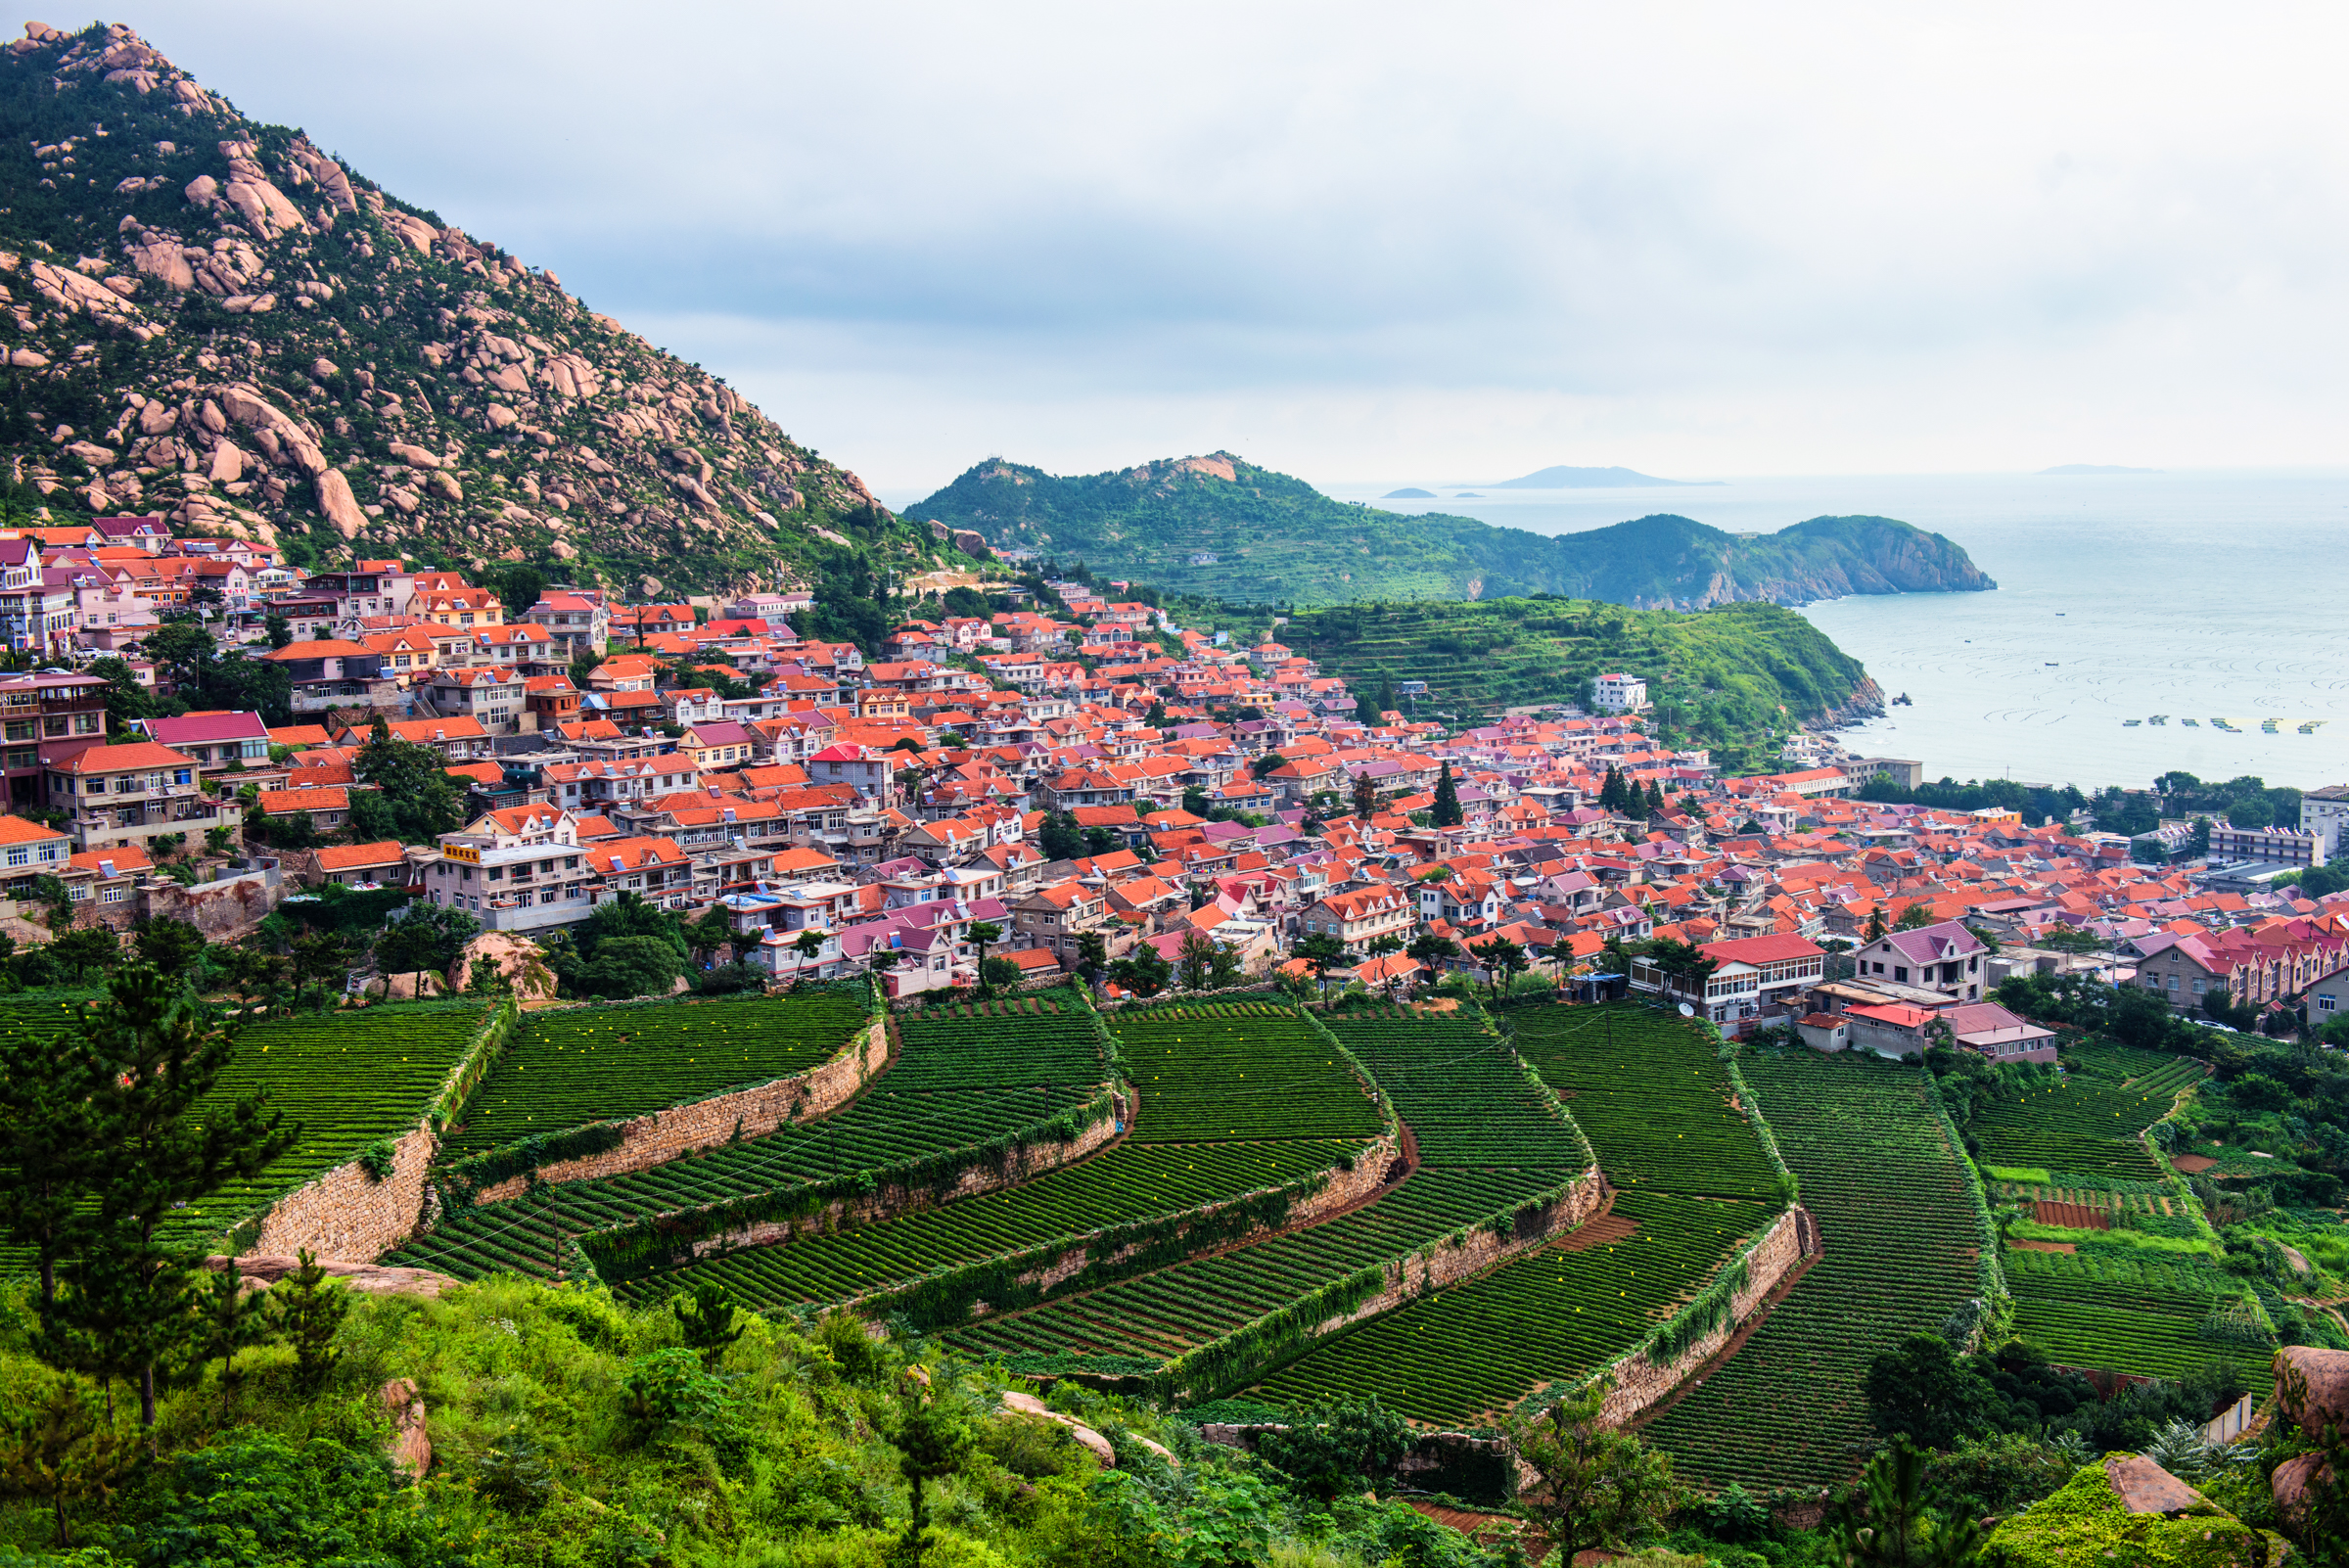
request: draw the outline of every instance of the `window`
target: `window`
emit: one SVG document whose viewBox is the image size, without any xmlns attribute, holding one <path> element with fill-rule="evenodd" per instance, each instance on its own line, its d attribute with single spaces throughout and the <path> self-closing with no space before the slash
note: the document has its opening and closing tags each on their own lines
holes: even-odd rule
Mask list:
<svg viewBox="0 0 2349 1568">
<path fill-rule="evenodd" d="M 2323 1012 L 2331 1012 L 2335 1010 L 2336 1004 L 2335 997 L 2329 993 L 2320 993 L 2317 999 L 2319 1010 Z"/>
<path fill-rule="evenodd" d="M 102 894 L 101 901 L 105 903 L 118 903 L 124 901 L 127 894 L 127 888 L 123 886 L 112 886 L 105 889 Z"/>
<path fill-rule="evenodd" d="M 1893 979 L 1898 983 L 1906 983 L 1910 977 L 1907 967 L 1895 965 L 1893 972 Z"/>
</svg>

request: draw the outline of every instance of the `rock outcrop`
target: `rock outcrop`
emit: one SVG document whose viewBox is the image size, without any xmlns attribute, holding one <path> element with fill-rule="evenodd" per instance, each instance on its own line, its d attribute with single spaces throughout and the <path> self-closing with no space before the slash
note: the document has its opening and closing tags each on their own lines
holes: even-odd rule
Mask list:
<svg viewBox="0 0 2349 1568">
<path fill-rule="evenodd" d="M 1999 1524 L 1990 1540 L 1989 1557 L 2012 1568 L 2063 1568 L 2086 1563 L 2101 1568 L 2174 1568 L 2183 1563 L 2204 1568 L 2264 1568 L 2288 1556 L 2288 1545 L 2275 1534 L 2254 1529 L 2211 1502 L 2147 1457 L 2116 1453 L 2081 1468 L 2062 1489 Z"/>
<path fill-rule="evenodd" d="M 437 1297 L 446 1290 L 460 1287 L 464 1282 L 450 1275 L 424 1269 L 319 1259 L 319 1265 L 330 1277 L 362 1294 L 399 1294 Z M 301 1266 L 295 1256 L 254 1254 L 235 1258 L 245 1291 L 270 1288 Z M 206 1258 L 205 1267 L 214 1271 L 224 1271 L 231 1260 L 223 1254 Z"/>
<path fill-rule="evenodd" d="M 21 414 L 0 416 L 22 477 L 60 521 L 96 511 L 166 513 L 182 530 L 303 545 L 319 565 L 413 550 L 452 563 L 526 560 L 620 587 L 655 576 L 677 592 L 718 591 L 775 576 L 809 578 L 849 541 L 913 557 L 901 570 L 954 562 L 950 546 L 889 516 L 860 480 L 800 445 L 723 382 L 580 306 L 551 273 L 393 198 L 299 133 L 247 119 L 124 25 L 67 31 L 32 23 L 0 57 L 22 135 L 0 151 L 0 351 L 19 375 Z"/>
<path fill-rule="evenodd" d="M 449 972 L 449 987 L 460 993 L 471 988 L 478 966 L 487 964 L 497 971 L 503 984 L 523 1004 L 555 999 L 558 980 L 546 963 L 544 951 L 531 940 L 507 933 L 489 932 L 474 937 Z"/>
</svg>

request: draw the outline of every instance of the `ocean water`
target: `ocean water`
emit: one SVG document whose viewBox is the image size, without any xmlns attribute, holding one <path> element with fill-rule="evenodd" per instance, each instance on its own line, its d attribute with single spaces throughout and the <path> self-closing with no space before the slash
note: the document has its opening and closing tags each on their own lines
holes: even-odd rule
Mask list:
<svg viewBox="0 0 2349 1568">
<path fill-rule="evenodd" d="M 2349 781 L 2349 617 L 2344 617 L 2342 543 L 2349 535 L 2349 469 L 2078 476 L 1980 475 L 1733 479 L 1719 486 L 1456 493 L 1480 485 L 1410 480 L 1321 485 L 1331 495 L 1408 512 L 1441 510 L 1554 535 L 1670 511 L 1732 531 L 1770 531 L 1816 515 L 1878 514 L 1948 535 L 2001 585 L 1993 592 L 1854 597 L 1813 604 L 1803 612 L 1906 706 L 1842 735 L 1855 751 L 1922 761 L 1927 776 L 2142 787 L 2172 767 L 2218 779 L 2246 774 L 2303 788 Z M 1383 501 L 1385 492 L 1408 484 L 1438 492 L 1434 501 Z"/>
</svg>

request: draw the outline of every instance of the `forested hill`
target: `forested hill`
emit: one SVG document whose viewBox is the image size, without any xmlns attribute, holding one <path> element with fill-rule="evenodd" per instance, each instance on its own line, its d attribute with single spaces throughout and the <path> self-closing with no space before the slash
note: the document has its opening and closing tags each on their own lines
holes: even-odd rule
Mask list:
<svg viewBox="0 0 2349 1568">
<path fill-rule="evenodd" d="M 528 559 L 555 576 L 645 592 L 718 591 L 774 571 L 820 579 L 878 547 L 897 571 L 936 551 L 933 535 L 890 517 L 856 477 L 801 445 L 714 375 L 664 351 L 566 292 L 555 275 L 380 188 L 301 131 L 246 117 L 124 25 L 66 32 L 35 23 L 0 53 L 0 303 L 13 321 L 0 347 L 0 438 L 11 463 L 7 501 L 73 520 L 99 513 L 164 513 L 182 530 L 280 541 L 302 566 L 405 553 L 429 566 Z"/>
<path fill-rule="evenodd" d="M 1560 701 L 1586 703 L 1592 676 L 1620 669 L 1647 679 L 1657 721 L 1673 746 L 1709 746 L 1727 772 L 1753 770 L 1774 761 L 1778 740 L 1801 722 L 1880 709 L 1881 696 L 1861 666 L 1796 611 L 1747 602 L 1695 613 L 1633 610 L 1609 603 L 1544 598 L 1510 598 L 1477 603 L 1357 604 L 1301 614 L 1275 633 L 1282 642 L 1370 698 L 1387 682 L 1426 681 L 1428 693 L 1404 705 L 1422 717 L 1450 714 L 1461 724 L 1497 716 L 1510 707 Z"/>
<path fill-rule="evenodd" d="M 1329 498 L 1304 482 L 1219 452 L 1088 476 L 1061 477 L 996 458 L 982 463 L 907 512 L 911 517 L 977 531 L 996 547 L 1023 547 L 1174 590 L 1240 600 L 1324 604 L 1394 598 L 1476 599 L 1543 592 L 1642 607 L 1697 608 L 1747 600 L 1797 603 L 1849 594 L 1988 589 L 1996 586 L 1958 545 L 1935 533 L 1881 517 L 1818 518 L 1764 536 L 1735 535 L 1678 516 L 1660 515 L 1556 538 L 1440 513 L 1405 515 Z"/>
</svg>

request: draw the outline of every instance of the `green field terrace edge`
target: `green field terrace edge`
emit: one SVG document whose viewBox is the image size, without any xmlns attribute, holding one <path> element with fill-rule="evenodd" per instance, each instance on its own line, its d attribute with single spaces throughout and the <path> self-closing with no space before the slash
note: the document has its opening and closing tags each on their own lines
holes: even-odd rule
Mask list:
<svg viewBox="0 0 2349 1568">
<path fill-rule="evenodd" d="M 452 1208 L 472 1207 L 477 1194 L 517 1176 L 529 1177 L 533 1186 L 546 1167 L 606 1152 L 623 1144 L 627 1126 L 655 1118 L 666 1112 L 740 1093 L 765 1090 L 836 1067 L 845 1057 L 865 1048 L 870 1028 L 891 1023 L 877 988 L 866 985 L 867 1022 L 825 1059 L 800 1071 L 773 1079 L 746 1082 L 628 1116 L 596 1120 L 527 1136 L 445 1164 L 437 1171 L 442 1204 Z M 679 1005 L 671 998 L 615 1004 L 585 1003 L 577 1007 L 540 1009 L 537 1016 L 555 1016 L 580 1010 L 609 1011 Z"/>
<path fill-rule="evenodd" d="M 1971 1325 L 1958 1348 L 1969 1352 L 2004 1342 L 2013 1322 L 2014 1300 L 2002 1264 L 2004 1241 L 1990 1210 L 1985 1182 L 1949 1111 L 1931 1072 L 1926 1073 L 1924 1100 L 1954 1151 L 1981 1241 L 1976 1262 L 1976 1281 L 1981 1293 Z"/>
<path fill-rule="evenodd" d="M 390 1202 L 413 1176 L 418 1191 L 405 1222 L 412 1227 L 424 1212 L 430 1164 L 450 1110 L 482 1078 L 490 1062 L 510 1038 L 520 1013 L 516 1003 L 511 995 L 484 1009 L 484 1019 L 431 1099 L 420 1109 L 415 1124 L 393 1142 L 400 1146 L 422 1133 L 429 1141 L 423 1162 L 412 1171 L 395 1168 L 389 1176 L 368 1174 L 370 1185 Z M 241 1217 L 206 1228 L 221 1237 L 224 1251 L 233 1256 L 249 1252 L 265 1234 L 270 1217 L 303 1191 L 364 1167 L 356 1157 L 328 1167 L 274 1195 Z"/>
<path fill-rule="evenodd" d="M 918 1332 L 972 1322 L 972 1306 L 984 1303 L 990 1315 L 1018 1311 L 1159 1269 L 1281 1230 L 1293 1209 L 1325 1191 L 1337 1175 L 1380 1155 L 1383 1139 L 1369 1142 L 1330 1166 L 1290 1182 L 1177 1211 L 1074 1235 L 976 1263 L 950 1266 L 900 1285 L 840 1300 L 837 1304 L 867 1316 L 901 1316 Z M 1053 1274 L 1081 1255 L 1087 1261 L 1073 1273 L 1044 1283 L 1030 1276 Z"/>
</svg>

